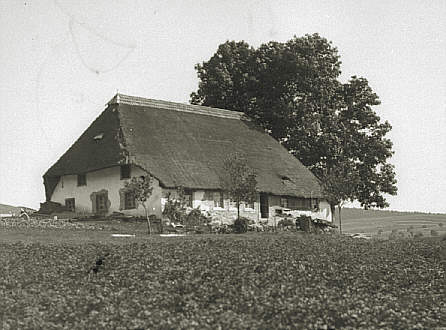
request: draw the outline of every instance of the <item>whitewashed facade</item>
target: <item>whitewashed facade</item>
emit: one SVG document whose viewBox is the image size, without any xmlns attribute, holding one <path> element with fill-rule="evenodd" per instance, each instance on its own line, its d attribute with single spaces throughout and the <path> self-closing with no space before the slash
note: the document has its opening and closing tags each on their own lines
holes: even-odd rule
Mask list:
<svg viewBox="0 0 446 330">
<path fill-rule="evenodd" d="M 126 200 L 125 182 L 131 177 L 146 176 L 148 173 L 137 166 L 130 166 L 128 176 L 122 178 L 122 166 L 114 166 L 99 170 L 88 172 L 81 175 L 67 175 L 61 176 L 51 196 L 51 201 L 64 205 L 79 215 L 87 215 L 96 214 L 109 215 L 114 212 L 119 212 L 129 215 L 144 216 L 144 209 Z M 255 221 L 269 219 L 270 223 L 274 222 L 275 216 L 279 213 L 291 214 L 294 216 L 302 214 L 332 222 L 332 216 L 329 204 L 324 200 L 312 200 L 311 209 L 296 209 L 286 204 L 294 197 L 280 196 L 268 194 L 258 194 L 257 201 L 249 205 L 244 203 L 240 204 L 240 215 Z M 230 222 L 237 217 L 237 206 L 219 191 L 213 190 L 185 190 L 190 201 L 189 208 L 199 208 L 203 213 L 223 222 Z M 174 199 L 177 195 L 177 190 L 162 188 L 158 180 L 154 178 L 152 195 L 149 200 L 149 213 L 161 218 L 163 210 L 169 195 Z"/>
</svg>

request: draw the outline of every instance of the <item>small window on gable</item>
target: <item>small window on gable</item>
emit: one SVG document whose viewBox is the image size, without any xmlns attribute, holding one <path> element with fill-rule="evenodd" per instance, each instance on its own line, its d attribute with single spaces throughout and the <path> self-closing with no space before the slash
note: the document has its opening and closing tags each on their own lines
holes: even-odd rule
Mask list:
<svg viewBox="0 0 446 330">
<path fill-rule="evenodd" d="M 83 186 L 87 185 L 86 176 L 86 174 L 78 174 L 77 177 L 77 186 Z"/>
<path fill-rule="evenodd" d="M 124 179 L 129 179 L 131 176 L 131 165 L 129 164 L 123 164 L 125 165 L 121 165 L 120 170 L 120 174 L 121 180 Z"/>
<path fill-rule="evenodd" d="M 95 136 L 94 135 L 94 140 L 96 140 L 97 141 L 102 139 L 104 135 L 104 133 L 101 133 L 99 134 Z"/>
<path fill-rule="evenodd" d="M 68 198 L 66 199 L 65 200 L 65 206 L 68 211 L 75 212 L 75 199 L 73 198 Z"/>
<path fill-rule="evenodd" d="M 135 209 L 136 207 L 136 203 L 134 193 L 130 191 L 126 192 L 125 191 L 124 198 L 124 209 Z"/>
</svg>

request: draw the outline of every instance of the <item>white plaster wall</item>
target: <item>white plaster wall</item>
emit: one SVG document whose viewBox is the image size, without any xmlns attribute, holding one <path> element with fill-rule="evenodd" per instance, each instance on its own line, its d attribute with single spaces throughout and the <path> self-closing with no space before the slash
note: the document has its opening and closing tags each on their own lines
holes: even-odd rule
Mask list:
<svg viewBox="0 0 446 330">
<path fill-rule="evenodd" d="M 192 208 L 198 208 L 205 214 L 210 214 L 212 218 L 218 218 L 218 220 L 226 219 L 230 222 L 236 218 L 237 214 L 237 209 L 235 205 L 230 203 L 230 199 L 224 199 L 224 207 L 214 207 L 214 200 L 204 200 L 205 190 L 197 190 L 193 191 L 192 198 Z M 243 202 L 240 206 L 240 216 L 249 218 L 258 222 L 260 209 L 259 198 L 258 201 L 254 203 L 254 208 L 245 208 Z M 163 196 L 161 199 L 161 207 L 163 211 L 165 205 L 167 201 L 167 197 L 170 192 L 172 198 L 177 197 L 177 190 L 173 189 L 163 189 Z"/>
<path fill-rule="evenodd" d="M 198 190 L 193 192 L 192 199 L 193 199 L 192 204 L 193 208 L 198 208 L 205 213 L 209 213 L 211 217 L 220 220 L 227 218 L 230 222 L 236 218 L 237 212 L 237 208 L 233 205 L 231 205 L 229 199 L 224 199 L 224 207 L 214 207 L 214 201 L 204 200 L 205 190 Z M 325 200 L 320 200 L 319 205 L 319 210 L 317 211 L 291 210 L 286 212 L 294 216 L 305 215 L 332 222 L 332 215 L 329 203 Z M 254 209 L 245 207 L 244 203 L 240 205 L 240 216 L 248 218 L 256 221 L 260 221 L 260 195 L 258 195 L 257 200 L 254 204 Z M 275 210 L 278 208 L 282 209 L 280 206 L 280 196 L 273 195 L 269 195 L 269 223 L 273 225 L 275 217 Z M 177 197 L 177 189 L 163 189 L 163 192 L 161 200 L 161 209 L 163 210 L 166 202 L 168 193 L 170 193 L 172 198 Z"/>
<path fill-rule="evenodd" d="M 51 197 L 51 201 L 65 205 L 65 198 L 75 198 L 76 213 L 81 214 L 92 214 L 92 203 L 90 196 L 93 192 L 97 192 L 104 189 L 108 191 L 108 198 L 110 202 L 109 213 L 115 212 L 121 212 L 130 215 L 145 215 L 143 207 L 139 206 L 137 209 L 125 210 L 120 210 L 120 197 L 119 190 L 124 187 L 125 180 L 120 180 L 120 165 L 86 173 L 86 177 L 87 185 L 83 186 L 77 186 L 77 175 L 69 175 L 61 177 Z M 160 204 L 162 190 L 159 185 L 158 180 L 154 179 L 154 188 L 151 196 L 149 200 L 149 214 L 154 214 L 161 217 L 161 202 Z M 137 176 L 148 175 L 141 168 L 131 165 L 131 176 Z"/>
<path fill-rule="evenodd" d="M 332 222 L 332 216 L 331 209 L 329 203 L 325 200 L 319 200 L 319 211 L 303 210 L 293 210 L 285 211 L 285 213 L 290 214 L 295 217 L 302 215 L 310 216 L 313 218 L 321 219 Z M 269 198 L 269 222 L 267 223 L 273 224 L 278 219 L 275 219 L 275 209 L 284 209 L 280 205 L 280 196 L 270 195 Z"/>
</svg>

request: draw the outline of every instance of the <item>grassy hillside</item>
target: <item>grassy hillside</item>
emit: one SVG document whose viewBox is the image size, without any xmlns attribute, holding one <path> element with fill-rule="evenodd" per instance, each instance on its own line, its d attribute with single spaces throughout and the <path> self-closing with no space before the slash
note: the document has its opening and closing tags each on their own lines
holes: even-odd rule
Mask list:
<svg viewBox="0 0 446 330">
<path fill-rule="evenodd" d="M 20 209 L 22 208 L 27 211 L 29 212 L 33 212 L 36 210 L 27 207 L 19 206 L 13 206 L 4 204 L 0 204 L 0 214 L 7 214 L 11 213 L 16 214 L 20 213 Z"/>
<path fill-rule="evenodd" d="M 342 211 L 342 226 L 343 232 L 348 232 L 353 233 L 358 232 L 369 233 L 377 235 L 380 231 L 383 236 L 389 235 L 392 231 L 400 235 L 409 236 L 420 233 L 425 237 L 441 235 L 446 233 L 446 214 L 432 214 L 416 212 L 403 212 L 379 210 L 366 210 L 351 208 L 344 208 Z M 339 221 L 338 212 L 336 212 L 336 217 L 335 224 L 339 226 Z"/>
<path fill-rule="evenodd" d="M 358 219 L 377 218 L 388 217 L 405 216 L 422 215 L 426 215 L 428 216 L 433 215 L 437 215 L 435 214 L 426 213 L 418 212 L 406 212 L 387 210 L 376 210 L 372 209 L 366 210 L 358 208 L 342 208 L 342 219 L 348 220 L 349 219 Z M 336 209 L 336 216 L 338 216 L 338 209 Z"/>
</svg>

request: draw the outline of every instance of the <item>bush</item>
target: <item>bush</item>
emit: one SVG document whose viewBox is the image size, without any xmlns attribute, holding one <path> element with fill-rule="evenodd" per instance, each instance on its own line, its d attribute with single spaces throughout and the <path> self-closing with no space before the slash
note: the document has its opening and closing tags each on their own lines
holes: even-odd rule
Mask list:
<svg viewBox="0 0 446 330">
<path fill-rule="evenodd" d="M 439 223 L 438 225 L 439 227 L 443 227 L 445 225 L 443 223 Z"/>
<path fill-rule="evenodd" d="M 204 227 L 209 224 L 211 220 L 210 218 L 203 215 L 200 209 L 199 208 L 195 208 L 190 211 L 185 217 L 184 224 L 188 230 L 194 229 L 197 233 L 208 232 Z"/>
<path fill-rule="evenodd" d="M 210 226 L 210 230 L 212 233 L 219 234 L 226 234 L 233 233 L 234 231 L 234 226 L 232 225 L 223 224 L 215 223 L 211 223 Z"/>
<path fill-rule="evenodd" d="M 234 225 L 233 225 L 235 234 L 236 233 L 246 233 L 248 230 L 249 219 L 241 217 L 234 221 Z"/>
<path fill-rule="evenodd" d="M 430 232 L 431 234 L 431 236 L 438 236 L 439 234 L 437 231 L 432 229 Z"/>
<path fill-rule="evenodd" d="M 301 215 L 300 216 L 296 218 L 296 221 L 299 225 L 300 229 L 306 232 L 310 232 L 312 227 L 312 221 L 311 216 Z"/>
<path fill-rule="evenodd" d="M 423 237 L 423 233 L 419 232 L 417 232 L 414 236 L 415 238 L 419 238 Z"/>
<path fill-rule="evenodd" d="M 172 195 L 170 192 L 167 196 L 167 201 L 164 207 L 163 215 L 167 217 L 171 222 L 183 224 L 186 218 L 186 202 L 184 198 L 184 191 L 181 187 L 178 190 L 178 197 L 172 197 Z"/>
<path fill-rule="evenodd" d="M 281 227 L 295 227 L 295 221 L 292 220 L 294 219 L 289 218 L 285 218 L 280 220 L 279 219 L 278 226 Z"/>
</svg>

